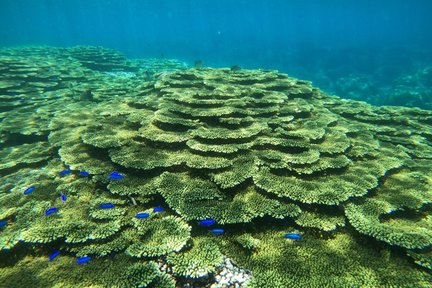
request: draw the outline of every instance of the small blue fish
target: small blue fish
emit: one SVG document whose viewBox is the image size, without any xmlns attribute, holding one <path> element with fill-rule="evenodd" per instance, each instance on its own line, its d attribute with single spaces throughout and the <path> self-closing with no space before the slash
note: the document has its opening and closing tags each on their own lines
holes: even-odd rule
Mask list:
<svg viewBox="0 0 432 288">
<path fill-rule="evenodd" d="M 209 219 L 204 219 L 199 221 L 199 225 L 201 226 L 208 227 L 214 225 L 216 222 L 216 220 L 208 218 Z"/>
<path fill-rule="evenodd" d="M 4 227 L 8 224 L 7 220 L 0 220 L 0 229 Z"/>
<path fill-rule="evenodd" d="M 153 212 L 156 212 L 154 213 L 159 212 L 164 212 L 164 208 L 159 206 L 155 207 L 154 206 Z"/>
<path fill-rule="evenodd" d="M 115 207 L 115 205 L 111 203 L 103 203 L 99 205 L 99 208 L 104 209 L 110 209 Z"/>
<path fill-rule="evenodd" d="M 71 170 L 70 169 L 66 169 L 59 172 L 60 177 L 61 176 L 64 176 L 70 174 L 71 172 Z"/>
<path fill-rule="evenodd" d="M 90 173 L 86 171 L 81 171 L 80 170 L 79 175 L 85 177 L 90 176 Z"/>
<path fill-rule="evenodd" d="M 124 178 L 125 178 L 125 176 L 121 174 L 116 171 L 115 171 L 111 173 L 108 178 L 110 180 L 120 180 Z"/>
<path fill-rule="evenodd" d="M 86 257 L 81 257 L 77 258 L 76 263 L 79 265 L 87 263 L 91 260 L 91 257 L 89 256 L 84 256 Z"/>
<path fill-rule="evenodd" d="M 220 235 L 224 233 L 224 229 L 220 228 L 215 228 L 209 231 L 211 232 L 211 233 L 215 235 Z"/>
<path fill-rule="evenodd" d="M 58 256 L 59 256 L 60 252 L 60 250 L 57 250 L 53 252 L 49 257 L 48 261 L 52 261 L 53 260 Z"/>
<path fill-rule="evenodd" d="M 148 213 L 140 212 L 141 213 L 137 213 L 135 217 L 139 219 L 144 219 L 149 217 L 149 214 Z"/>
<path fill-rule="evenodd" d="M 24 191 L 24 193 L 22 194 L 27 195 L 31 193 L 35 190 L 36 187 L 34 185 L 29 187 Z"/>
<path fill-rule="evenodd" d="M 51 208 L 50 208 L 45 211 L 45 215 L 47 216 L 54 213 L 58 212 L 58 208 L 54 207 L 53 207 Z"/>
<path fill-rule="evenodd" d="M 62 201 L 66 201 L 67 200 L 67 196 L 65 194 L 61 193 L 61 197 L 60 197 Z"/>
<path fill-rule="evenodd" d="M 300 234 L 296 233 L 288 233 L 284 235 L 284 238 L 295 240 L 301 240 L 302 238 L 302 236 Z"/>
</svg>

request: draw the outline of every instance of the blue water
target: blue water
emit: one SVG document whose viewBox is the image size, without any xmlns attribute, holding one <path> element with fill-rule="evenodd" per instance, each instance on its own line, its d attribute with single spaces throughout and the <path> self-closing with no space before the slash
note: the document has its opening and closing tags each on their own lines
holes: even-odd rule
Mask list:
<svg viewBox="0 0 432 288">
<path fill-rule="evenodd" d="M 389 83 L 404 73 L 415 73 L 416 69 L 432 65 L 432 16 L 432 0 L 383 0 L 379 1 L 365 0 L 356 1 L 336 0 L 321 1 L 283 0 L 181 0 L 159 1 L 135 0 L 0 0 L 0 46 L 10 46 L 36 44 L 60 46 L 68 46 L 80 44 L 97 45 L 118 49 L 129 57 L 158 57 L 175 58 L 192 64 L 198 58 L 207 66 L 218 67 L 236 65 L 247 68 L 264 68 L 277 69 L 295 76 L 310 80 L 325 89 L 337 89 L 328 84 L 353 73 L 371 75 L 373 82 Z"/>
</svg>

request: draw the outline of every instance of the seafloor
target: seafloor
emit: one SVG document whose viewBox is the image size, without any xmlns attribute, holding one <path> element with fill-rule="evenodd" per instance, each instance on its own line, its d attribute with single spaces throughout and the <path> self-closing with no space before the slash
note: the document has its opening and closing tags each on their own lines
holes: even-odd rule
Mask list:
<svg viewBox="0 0 432 288">
<path fill-rule="evenodd" d="M 432 287 L 432 111 L 399 107 L 374 107 L 365 103 L 328 96 L 308 82 L 291 78 L 276 71 L 198 68 L 189 69 L 177 61 L 158 59 L 129 60 L 111 49 L 78 46 L 70 48 L 28 47 L 0 50 L 0 156 L 0 287 L 370 287 Z M 204 219 L 214 219 L 217 224 L 207 227 L 212 221 L 198 222 Z"/>
</svg>

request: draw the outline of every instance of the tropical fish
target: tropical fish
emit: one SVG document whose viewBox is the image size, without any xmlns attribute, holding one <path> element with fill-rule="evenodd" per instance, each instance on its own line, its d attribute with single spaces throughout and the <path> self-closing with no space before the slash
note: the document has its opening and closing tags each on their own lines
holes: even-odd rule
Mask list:
<svg viewBox="0 0 432 288">
<path fill-rule="evenodd" d="M 62 201 L 66 201 L 67 200 L 67 196 L 65 194 L 61 193 L 61 199 Z"/>
<path fill-rule="evenodd" d="M 87 263 L 91 260 L 91 257 L 89 256 L 83 256 L 85 257 L 81 257 L 77 258 L 76 263 L 79 265 Z"/>
<path fill-rule="evenodd" d="M 52 261 L 53 260 L 58 256 L 59 256 L 60 252 L 60 250 L 57 250 L 53 252 L 49 257 L 48 261 Z"/>
<path fill-rule="evenodd" d="M 90 176 L 90 173 L 86 171 L 81 171 L 80 170 L 79 175 L 85 177 Z"/>
<path fill-rule="evenodd" d="M 194 63 L 195 67 L 196 68 L 202 68 L 203 67 L 203 63 L 202 60 L 198 59 L 197 60 L 196 59 Z"/>
<path fill-rule="evenodd" d="M 108 255 L 110 259 L 116 259 L 114 258 L 118 255 L 117 254 L 116 252 L 112 252 Z"/>
<path fill-rule="evenodd" d="M 302 238 L 302 236 L 300 234 L 296 233 L 288 233 L 284 235 L 284 238 L 295 240 L 301 240 Z"/>
<path fill-rule="evenodd" d="M 60 177 L 61 176 L 64 176 L 70 174 L 71 172 L 71 170 L 70 169 L 66 169 L 59 172 Z"/>
<path fill-rule="evenodd" d="M 215 235 L 220 235 L 224 233 L 224 229 L 220 228 L 215 228 L 211 230 L 210 229 L 210 233 L 214 234 Z"/>
<path fill-rule="evenodd" d="M 93 94 L 91 90 L 92 89 L 88 89 L 86 90 L 82 92 L 81 92 L 80 96 L 80 100 L 83 101 L 93 101 L 94 99 Z"/>
<path fill-rule="evenodd" d="M 45 215 L 47 216 L 51 214 L 55 213 L 59 210 L 57 209 L 59 208 L 54 207 L 50 208 L 45 211 Z"/>
<path fill-rule="evenodd" d="M 120 180 L 124 178 L 125 176 L 121 174 L 116 171 L 115 171 L 111 173 L 108 178 L 110 180 Z"/>
<path fill-rule="evenodd" d="M 115 207 L 115 205 L 111 203 L 103 203 L 99 205 L 99 208 L 104 209 L 110 209 Z"/>
<path fill-rule="evenodd" d="M 0 229 L 4 227 L 8 224 L 7 220 L 0 220 Z"/>
<path fill-rule="evenodd" d="M 34 185 L 29 187 L 24 191 L 24 193 L 22 194 L 27 195 L 31 193 L 35 190 L 35 186 Z"/>
<path fill-rule="evenodd" d="M 159 206 L 155 207 L 154 206 L 153 212 L 163 212 L 164 210 L 164 208 Z"/>
<path fill-rule="evenodd" d="M 199 223 L 200 226 L 208 227 L 214 225 L 216 222 L 216 220 L 208 218 L 206 219 L 200 220 Z"/>
<path fill-rule="evenodd" d="M 144 219 L 149 217 L 149 214 L 148 213 L 140 212 L 141 213 L 137 213 L 135 217 L 139 219 Z"/>
</svg>

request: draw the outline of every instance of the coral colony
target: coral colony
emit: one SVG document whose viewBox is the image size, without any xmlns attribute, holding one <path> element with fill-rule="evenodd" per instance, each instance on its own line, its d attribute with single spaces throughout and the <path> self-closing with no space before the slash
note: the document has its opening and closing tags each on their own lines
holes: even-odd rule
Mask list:
<svg viewBox="0 0 432 288">
<path fill-rule="evenodd" d="M 228 287 L 428 287 L 432 281 L 432 193 L 432 112 L 413 108 L 379 107 L 327 95 L 307 82 L 273 71 L 264 70 L 196 68 L 188 69 L 178 62 L 166 60 L 128 60 L 116 51 L 100 47 L 79 46 L 70 48 L 38 47 L 0 50 L 1 151 L 0 232 L 0 283 L 8 288 L 20 282 L 23 287 L 173 287 L 188 282 L 204 287 L 232 272 Z M 92 102 L 79 96 L 91 90 Z"/>
</svg>

